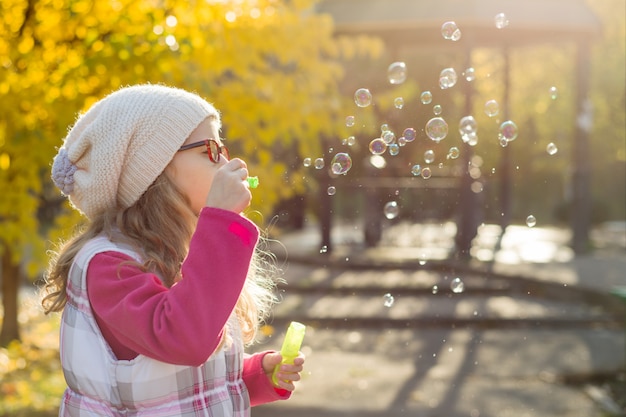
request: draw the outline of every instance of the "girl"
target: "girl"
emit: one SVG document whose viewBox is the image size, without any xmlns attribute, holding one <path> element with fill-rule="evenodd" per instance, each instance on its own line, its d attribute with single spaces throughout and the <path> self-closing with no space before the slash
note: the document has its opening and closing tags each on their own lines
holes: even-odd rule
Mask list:
<svg viewBox="0 0 626 417">
<path fill-rule="evenodd" d="M 270 351 L 244 356 L 243 345 L 254 341 L 258 326 L 274 301 L 271 271 L 258 253 L 259 230 L 240 213 L 249 206 L 251 198 L 245 161 L 231 157 L 219 137 L 220 119 L 215 107 L 196 95 L 179 89 L 156 85 L 140 85 L 123 88 L 105 97 L 76 120 L 52 164 L 52 180 L 89 221 L 86 229 L 66 244 L 52 262 L 46 277 L 47 294 L 42 301 L 47 313 L 63 310 L 60 342 L 61 362 L 68 386 L 60 408 L 60 416 L 249 416 L 251 406 L 289 397 L 303 368 L 304 357 L 301 353 L 292 365 L 281 365 L 278 386 L 271 384 L 271 373 L 281 360 L 280 354 Z"/>
</svg>

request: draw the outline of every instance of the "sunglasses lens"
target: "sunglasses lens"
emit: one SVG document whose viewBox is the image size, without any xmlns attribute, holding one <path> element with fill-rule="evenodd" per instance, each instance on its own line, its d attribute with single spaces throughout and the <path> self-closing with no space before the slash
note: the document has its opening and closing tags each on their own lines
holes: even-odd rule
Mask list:
<svg viewBox="0 0 626 417">
<path fill-rule="evenodd" d="M 209 140 L 209 147 L 210 157 L 213 162 L 217 162 L 219 161 L 220 153 L 219 148 L 216 142 L 211 140 L 210 142 Z"/>
</svg>

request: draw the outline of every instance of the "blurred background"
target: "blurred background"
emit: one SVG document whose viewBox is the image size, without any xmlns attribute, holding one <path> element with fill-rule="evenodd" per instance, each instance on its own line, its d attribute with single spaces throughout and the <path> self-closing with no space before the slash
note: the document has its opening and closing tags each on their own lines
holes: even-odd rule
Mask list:
<svg viewBox="0 0 626 417">
<path fill-rule="evenodd" d="M 571 249 L 571 256 L 585 256 L 602 245 L 603 239 L 591 239 L 598 230 L 610 233 L 622 258 L 626 239 L 626 12 L 623 0 L 476 1 L 289 0 L 0 0 L 0 242 L 2 295 L 0 345 L 0 415 L 54 415 L 64 384 L 57 359 L 56 332 L 59 317 L 43 318 L 31 289 L 46 267 L 47 252 L 83 222 L 50 182 L 50 164 L 70 125 L 97 100 L 120 87 L 137 83 L 165 83 L 198 92 L 222 112 L 223 134 L 231 154 L 247 160 L 250 172 L 261 180 L 247 215 L 277 240 L 306 228 L 310 254 L 332 253 L 339 241 L 363 248 L 400 244 L 385 230 L 410 230 L 408 224 L 444 225 L 451 242 L 440 259 L 492 261 L 473 250 L 480 229 L 492 225 L 496 240 L 512 227 L 552 227 L 568 232 L 562 244 Z M 333 233 L 348 224 L 354 237 Z"/>
</svg>

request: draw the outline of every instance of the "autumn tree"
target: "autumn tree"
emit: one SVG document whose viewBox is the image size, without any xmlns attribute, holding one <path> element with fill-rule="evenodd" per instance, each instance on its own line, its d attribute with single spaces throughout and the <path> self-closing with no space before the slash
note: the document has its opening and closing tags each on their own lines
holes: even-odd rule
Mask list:
<svg viewBox="0 0 626 417">
<path fill-rule="evenodd" d="M 120 86 L 143 82 L 171 84 L 198 92 L 222 112 L 225 136 L 232 154 L 247 159 L 251 174 L 260 176 L 261 188 L 254 194 L 252 208 L 263 216 L 253 220 L 263 224 L 277 202 L 305 189 L 299 156 L 320 153 L 319 137 L 333 135 L 343 98 L 338 97 L 336 85 L 343 72 L 336 59 L 347 44 L 333 39 L 331 18 L 316 13 L 314 0 L 277 1 L 273 0 L 238 1 L 134 0 L 0 0 L 0 187 L 3 191 L 0 200 L 0 253 L 2 257 L 2 288 L 4 315 L 0 345 L 19 337 L 17 322 L 17 292 L 23 277 L 36 277 L 46 263 L 46 242 L 70 231 L 83 220 L 70 209 L 49 180 L 50 163 L 66 132 L 78 113 Z"/>
</svg>

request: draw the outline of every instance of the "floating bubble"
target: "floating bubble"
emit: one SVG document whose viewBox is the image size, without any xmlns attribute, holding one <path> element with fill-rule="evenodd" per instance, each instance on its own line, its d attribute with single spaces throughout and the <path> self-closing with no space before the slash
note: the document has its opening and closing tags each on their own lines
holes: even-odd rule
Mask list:
<svg viewBox="0 0 626 417">
<path fill-rule="evenodd" d="M 345 122 L 346 127 L 353 127 L 355 124 L 355 116 L 354 116 L 351 115 L 346 117 Z"/>
<path fill-rule="evenodd" d="M 397 143 L 393 143 L 388 146 L 389 152 L 390 155 L 395 156 L 399 154 L 399 146 Z"/>
<path fill-rule="evenodd" d="M 537 221 L 535 217 L 536 216 L 530 215 L 526 217 L 526 223 L 528 227 L 533 227 L 536 225 Z"/>
<path fill-rule="evenodd" d="M 509 142 L 509 141 L 505 139 L 505 138 L 500 135 L 499 138 L 500 146 L 503 147 L 507 147 Z"/>
<path fill-rule="evenodd" d="M 477 194 L 483 191 L 484 187 L 482 183 L 479 181 L 474 181 L 470 186 L 471 191 Z"/>
<path fill-rule="evenodd" d="M 441 89 L 447 89 L 453 87 L 456 83 L 458 78 L 456 72 L 453 68 L 446 68 L 441 71 L 439 78 L 439 85 Z"/>
<path fill-rule="evenodd" d="M 547 145 L 546 150 L 549 155 L 555 155 L 558 151 L 558 150 L 557 146 L 553 143 L 552 142 Z"/>
<path fill-rule="evenodd" d="M 421 93 L 420 98 L 421 102 L 424 104 L 430 104 L 432 101 L 432 93 L 429 91 L 425 91 Z"/>
<path fill-rule="evenodd" d="M 400 146 L 405 146 L 407 142 L 406 138 L 402 136 L 397 139 L 397 144 Z"/>
<path fill-rule="evenodd" d="M 303 166 L 306 167 L 310 167 L 312 162 L 311 158 L 308 157 L 303 159 Z"/>
<path fill-rule="evenodd" d="M 425 162 L 429 164 L 435 161 L 435 154 L 433 150 L 426 150 L 424 154 L 424 158 Z"/>
<path fill-rule="evenodd" d="M 394 104 L 395 108 L 400 109 L 402 109 L 404 106 L 404 99 L 401 97 L 396 97 L 394 100 Z"/>
<path fill-rule="evenodd" d="M 357 106 L 362 107 L 367 107 L 371 104 L 372 100 L 372 95 L 368 89 L 364 88 L 361 88 L 356 90 L 354 97 L 355 102 Z"/>
<path fill-rule="evenodd" d="M 509 25 L 509 21 L 505 14 L 506 13 L 499 13 L 494 17 L 495 25 L 498 29 L 502 29 L 508 26 Z"/>
<path fill-rule="evenodd" d="M 318 169 L 322 169 L 325 165 L 323 158 L 317 158 L 314 163 L 315 168 Z"/>
<path fill-rule="evenodd" d="M 499 105 L 497 101 L 492 99 L 486 102 L 484 108 L 485 113 L 487 116 L 492 117 L 496 116 L 499 112 Z"/>
<path fill-rule="evenodd" d="M 441 28 L 441 32 L 444 39 L 448 40 L 457 41 L 460 39 L 462 34 L 460 30 L 454 21 L 448 21 L 444 22 Z"/>
<path fill-rule="evenodd" d="M 413 128 L 406 128 L 403 132 L 402 136 L 403 136 L 406 142 L 411 142 L 415 140 L 416 136 L 416 130 Z"/>
<path fill-rule="evenodd" d="M 369 144 L 369 150 L 372 154 L 376 155 L 380 155 L 384 153 L 386 151 L 387 145 L 383 139 L 381 138 L 377 138 L 372 140 Z"/>
<path fill-rule="evenodd" d="M 383 296 L 383 305 L 388 308 L 392 307 L 395 301 L 394 297 L 389 293 L 388 293 Z"/>
<path fill-rule="evenodd" d="M 466 287 L 461 279 L 457 277 L 452 280 L 450 284 L 450 287 L 453 293 L 462 293 Z"/>
<path fill-rule="evenodd" d="M 433 111 L 434 115 L 440 115 L 442 112 L 442 106 L 438 104 L 434 106 L 433 107 Z"/>
<path fill-rule="evenodd" d="M 428 137 L 434 141 L 438 143 L 447 136 L 448 132 L 448 126 L 446 122 L 443 118 L 439 117 L 434 117 L 428 121 L 425 127 L 425 131 Z"/>
<path fill-rule="evenodd" d="M 343 139 L 342 142 L 343 145 L 352 146 L 356 143 L 356 139 L 355 136 L 350 136 L 348 137 Z"/>
<path fill-rule="evenodd" d="M 391 84 L 401 84 L 406 80 L 407 76 L 407 68 L 405 62 L 393 62 L 388 68 L 388 79 Z"/>
<path fill-rule="evenodd" d="M 459 148 L 455 147 L 451 147 L 448 152 L 447 157 L 447 159 L 456 159 L 460 156 L 460 152 Z"/>
<path fill-rule="evenodd" d="M 424 167 L 421 172 L 421 177 L 424 179 L 428 179 L 432 177 L 432 170 L 428 167 Z"/>
<path fill-rule="evenodd" d="M 370 156 L 369 161 L 372 166 L 378 169 L 382 169 L 386 167 L 386 160 L 383 156 L 375 154 Z"/>
<path fill-rule="evenodd" d="M 395 135 L 392 131 L 388 130 L 383 133 L 382 138 L 385 143 L 389 145 L 395 141 Z"/>
<path fill-rule="evenodd" d="M 431 290 L 432 294 L 437 294 L 439 289 L 438 290 L 438 286 L 437 285 L 433 285 L 432 289 Z"/>
<path fill-rule="evenodd" d="M 332 172 L 336 175 L 344 175 L 351 169 L 352 165 L 352 160 L 349 154 L 341 152 L 335 155 L 332 160 L 331 164 L 331 168 Z"/>
<path fill-rule="evenodd" d="M 334 186 L 329 186 L 327 189 L 327 194 L 330 196 L 332 196 L 336 194 L 336 187 Z"/>
<path fill-rule="evenodd" d="M 459 132 L 463 141 L 467 143 L 477 134 L 477 123 L 475 119 L 471 116 L 466 116 L 462 118 L 459 122 Z"/>
<path fill-rule="evenodd" d="M 551 87 L 550 88 L 550 96 L 552 100 L 555 100 L 558 96 L 558 92 L 557 87 L 553 86 Z"/>
<path fill-rule="evenodd" d="M 463 73 L 463 75 L 466 80 L 466 81 L 471 82 L 475 80 L 475 69 L 472 67 L 468 67 Z"/>
<path fill-rule="evenodd" d="M 416 176 L 420 176 L 422 171 L 422 169 L 421 165 L 417 164 L 416 164 L 412 166 L 411 171 L 412 175 Z"/>
<path fill-rule="evenodd" d="M 516 124 L 511 120 L 507 120 L 500 125 L 499 134 L 500 138 L 510 142 L 516 139 L 518 135 L 518 128 Z"/>
<path fill-rule="evenodd" d="M 399 214 L 399 207 L 397 202 L 395 201 L 390 201 L 385 204 L 384 209 L 384 214 L 387 219 L 395 219 Z"/>
<path fill-rule="evenodd" d="M 322 253 L 327 253 L 328 251 L 328 247 L 325 245 L 321 247 L 319 252 Z"/>
</svg>

